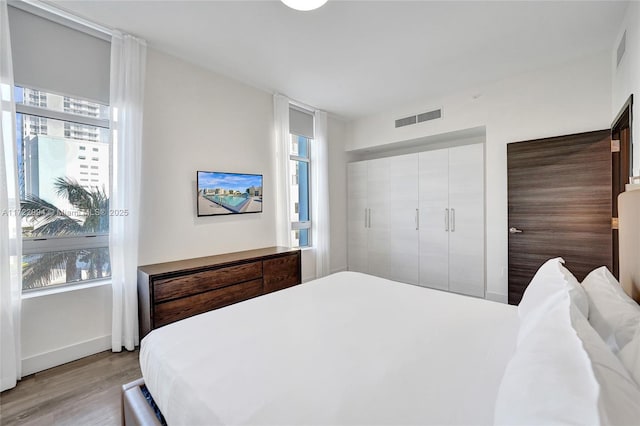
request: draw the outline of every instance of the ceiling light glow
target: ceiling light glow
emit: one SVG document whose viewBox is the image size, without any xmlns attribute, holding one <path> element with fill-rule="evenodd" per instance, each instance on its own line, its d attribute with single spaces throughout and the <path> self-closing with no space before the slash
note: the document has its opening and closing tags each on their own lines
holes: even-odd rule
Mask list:
<svg viewBox="0 0 640 426">
<path fill-rule="evenodd" d="M 325 4 L 328 0 L 281 0 L 284 4 L 293 9 L 301 11 L 308 11 L 313 10 L 319 8 Z"/>
</svg>

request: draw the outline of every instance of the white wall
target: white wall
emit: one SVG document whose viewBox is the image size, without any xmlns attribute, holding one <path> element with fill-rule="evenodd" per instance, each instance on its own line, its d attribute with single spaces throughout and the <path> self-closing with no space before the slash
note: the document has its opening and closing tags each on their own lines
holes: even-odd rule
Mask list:
<svg viewBox="0 0 640 426">
<path fill-rule="evenodd" d="M 21 333 L 23 368 L 23 376 L 109 349 L 111 345 L 111 288 L 109 284 L 95 287 L 74 290 L 23 299 Z"/>
<path fill-rule="evenodd" d="M 275 245 L 275 161 L 273 136 L 273 103 L 271 95 L 174 58 L 151 50 L 148 57 L 146 90 L 142 179 L 141 242 L 139 254 L 140 265 Z M 195 210 L 195 170 L 206 170 L 264 174 L 264 199 L 263 214 L 205 217 L 197 218 Z M 345 199 L 344 123 L 330 117 L 328 124 L 332 226 L 331 269 L 336 270 L 346 269 L 346 222 Z M 302 275 L 304 282 L 315 278 L 315 252 L 310 249 L 302 252 Z"/>
<path fill-rule="evenodd" d="M 345 123 L 337 119 L 330 117 L 328 121 L 329 163 L 330 216 L 331 224 L 331 228 L 330 239 L 331 237 L 330 250 L 331 255 L 330 264 L 330 271 L 333 273 L 347 269 L 347 206 L 346 189 L 347 185 L 346 176 L 346 158 L 345 145 L 347 138 L 347 127 Z"/>
<path fill-rule="evenodd" d="M 445 97 L 410 104 L 352 122 L 349 127 L 348 150 L 355 150 L 486 125 L 486 186 L 487 226 L 487 297 L 496 300 L 507 301 L 507 194 L 506 143 L 609 128 L 611 119 L 611 79 L 610 52 L 602 52 L 598 54 L 556 67 L 518 76 L 482 87 L 478 87 Z M 430 110 L 439 107 L 443 108 L 443 119 L 395 129 L 394 120 L 406 116 Z"/>
<path fill-rule="evenodd" d="M 611 64 L 612 68 L 612 116 L 611 121 L 613 121 L 629 97 L 633 92 L 634 98 L 632 124 L 633 154 L 634 160 L 633 173 L 634 177 L 640 175 L 640 97 L 640 42 L 640 2 L 634 1 L 629 3 L 624 19 L 620 27 L 620 31 L 612 48 Z M 617 49 L 624 32 L 626 30 L 626 51 L 619 65 L 617 65 Z"/>
<path fill-rule="evenodd" d="M 273 103 L 271 95 L 221 76 L 168 55 L 150 49 L 148 54 L 145 98 L 140 241 L 139 260 L 141 265 L 275 245 L 275 159 L 273 153 Z M 198 170 L 263 174 L 264 194 L 263 213 L 227 216 L 196 217 L 196 174 Z"/>
</svg>

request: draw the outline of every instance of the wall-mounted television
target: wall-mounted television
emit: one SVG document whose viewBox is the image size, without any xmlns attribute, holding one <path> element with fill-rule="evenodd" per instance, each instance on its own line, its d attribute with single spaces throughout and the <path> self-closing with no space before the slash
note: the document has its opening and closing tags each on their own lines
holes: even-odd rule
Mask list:
<svg viewBox="0 0 640 426">
<path fill-rule="evenodd" d="M 206 216 L 251 213 L 261 213 L 263 198 L 263 176 L 259 174 L 248 174 L 202 171 L 197 171 L 197 217 Z"/>
</svg>

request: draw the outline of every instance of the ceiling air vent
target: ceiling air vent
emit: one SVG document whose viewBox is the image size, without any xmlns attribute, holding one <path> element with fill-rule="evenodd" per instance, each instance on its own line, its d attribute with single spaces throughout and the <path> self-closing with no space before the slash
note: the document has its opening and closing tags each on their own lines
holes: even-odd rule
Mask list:
<svg viewBox="0 0 640 426">
<path fill-rule="evenodd" d="M 623 34 L 617 49 L 617 65 L 618 67 L 624 55 L 626 48 L 626 30 Z"/>
<path fill-rule="evenodd" d="M 442 109 L 438 109 L 431 111 L 427 112 L 416 115 L 403 118 L 395 120 L 395 127 L 397 128 L 410 125 L 441 118 L 442 116 Z"/>
<path fill-rule="evenodd" d="M 414 114 L 414 116 L 407 117 L 395 120 L 395 127 L 397 128 L 409 125 L 416 124 L 417 122 L 417 118 Z"/>
<path fill-rule="evenodd" d="M 441 118 L 442 116 L 442 110 L 440 109 L 436 109 L 438 110 L 435 110 L 419 114 L 417 117 L 417 119 L 419 123 L 432 120 Z"/>
</svg>

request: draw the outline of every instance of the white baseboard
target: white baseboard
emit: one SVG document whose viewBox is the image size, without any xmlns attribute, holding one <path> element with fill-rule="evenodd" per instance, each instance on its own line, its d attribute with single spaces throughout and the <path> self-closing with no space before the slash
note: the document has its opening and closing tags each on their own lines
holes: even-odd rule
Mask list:
<svg viewBox="0 0 640 426">
<path fill-rule="evenodd" d="M 107 335 L 68 346 L 44 353 L 38 354 L 22 360 L 22 375 L 25 376 L 67 363 L 91 355 L 107 350 L 111 348 L 111 335 Z"/>
<path fill-rule="evenodd" d="M 347 271 L 347 267 L 346 265 L 342 267 L 341 267 L 331 270 L 331 274 L 344 271 Z"/>
<path fill-rule="evenodd" d="M 488 292 L 487 291 L 485 299 L 493 301 L 503 303 L 508 303 L 508 299 L 507 295 L 496 293 Z"/>
<path fill-rule="evenodd" d="M 302 280 L 303 283 L 311 281 L 316 279 L 316 276 L 314 275 L 309 275 L 311 276 L 303 277 Z"/>
</svg>

